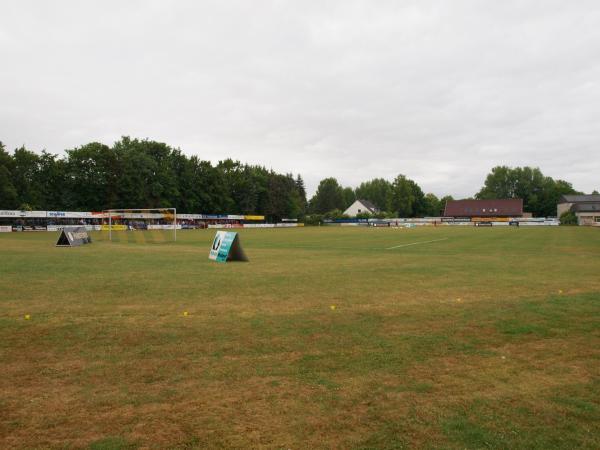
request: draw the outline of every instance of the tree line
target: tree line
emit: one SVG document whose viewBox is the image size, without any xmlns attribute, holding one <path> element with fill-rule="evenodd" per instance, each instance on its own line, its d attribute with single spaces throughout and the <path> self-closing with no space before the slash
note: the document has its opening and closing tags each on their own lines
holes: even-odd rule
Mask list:
<svg viewBox="0 0 600 450">
<path fill-rule="evenodd" d="M 174 207 L 181 213 L 242 214 L 266 215 L 270 220 L 302 217 L 306 211 L 307 203 L 304 182 L 300 175 L 280 174 L 261 166 L 248 165 L 228 159 L 214 165 L 195 156 L 188 157 L 179 150 L 159 142 L 124 137 L 110 146 L 94 142 L 66 151 L 64 158 L 43 151 L 40 155 L 23 147 L 16 149 L 11 155 L 0 142 L 0 209 L 15 209 L 93 211 L 115 208 L 153 208 Z"/>
<path fill-rule="evenodd" d="M 297 218 L 317 221 L 323 218 L 339 218 L 356 199 L 370 200 L 380 211 L 380 217 L 417 217 L 442 215 L 446 202 L 453 199 L 449 195 L 439 198 L 432 193 L 425 193 L 415 181 L 401 174 L 390 181 L 379 177 L 363 182 L 357 188 L 343 187 L 334 177 L 321 180 L 314 196 L 308 202 L 302 175 L 280 174 L 261 166 L 244 164 L 227 158 L 214 165 L 195 156 L 188 157 L 180 150 L 159 142 L 124 137 L 110 146 L 95 141 L 67 151 L 63 157 L 43 151 L 39 154 L 22 147 L 9 153 L 0 141 L 0 209 L 72 210 L 99 211 L 112 208 L 151 208 L 174 207 L 180 212 L 198 213 L 259 214 L 276 221 L 285 218 Z M 561 195 L 580 194 L 569 182 L 544 176 L 539 168 L 497 166 L 488 174 L 483 186 L 474 197 L 478 199 L 507 198 L 523 198 L 524 210 L 536 216 L 552 216 L 556 214 L 556 205 Z"/>
<path fill-rule="evenodd" d="M 443 215 L 446 202 L 454 198 L 449 195 L 438 198 L 434 193 L 425 193 L 417 183 L 403 175 L 398 175 L 393 181 L 377 178 L 362 183 L 356 188 L 342 187 L 335 178 L 327 178 L 321 181 L 315 195 L 309 202 L 309 210 L 312 214 L 321 215 L 326 218 L 343 218 L 343 211 L 357 199 L 370 200 L 381 212 L 376 215 L 383 217 L 435 217 Z M 490 199 L 523 198 L 524 210 L 538 217 L 556 215 L 556 206 L 561 196 L 568 194 L 583 194 L 574 189 L 571 183 L 543 175 L 539 168 L 523 167 L 512 168 L 505 166 L 496 166 L 487 176 L 483 186 L 473 198 L 478 199 Z"/>
<path fill-rule="evenodd" d="M 452 200 L 451 195 L 440 198 L 431 193 L 425 194 L 417 183 L 403 175 L 399 175 L 391 182 L 381 178 L 376 178 L 362 183 L 356 188 L 342 187 L 335 178 L 327 178 L 321 181 L 315 194 L 309 202 L 309 210 L 310 214 L 322 215 L 326 218 L 343 218 L 343 213 L 356 199 L 369 200 L 381 211 L 375 216 L 382 217 L 407 217 L 440 216 L 447 200 Z M 366 217 L 369 214 L 362 214 Z"/>
</svg>

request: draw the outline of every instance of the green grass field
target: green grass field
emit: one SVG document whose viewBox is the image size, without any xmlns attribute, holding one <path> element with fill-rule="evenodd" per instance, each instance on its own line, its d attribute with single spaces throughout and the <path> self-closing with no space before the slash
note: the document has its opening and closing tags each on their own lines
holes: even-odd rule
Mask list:
<svg viewBox="0 0 600 450">
<path fill-rule="evenodd" d="M 92 245 L 76 248 L 54 248 L 57 233 L 0 233 L 0 448 L 160 448 L 387 449 L 410 448 L 600 448 L 600 229 L 570 227 L 550 228 L 447 228 L 409 229 L 316 228 L 244 230 L 239 234 L 251 262 L 219 264 L 206 259 L 214 231 L 181 231 L 177 243 L 144 243 L 141 232 L 120 235 L 120 243 L 96 239 Z"/>
</svg>

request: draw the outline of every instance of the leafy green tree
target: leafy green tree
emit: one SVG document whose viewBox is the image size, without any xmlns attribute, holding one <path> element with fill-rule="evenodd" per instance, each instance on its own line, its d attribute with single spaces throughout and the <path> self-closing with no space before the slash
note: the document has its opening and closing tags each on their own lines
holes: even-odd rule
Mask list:
<svg viewBox="0 0 600 450">
<path fill-rule="evenodd" d="M 122 176 L 121 167 L 117 160 L 117 156 L 111 148 L 98 142 L 94 142 L 66 151 L 68 157 L 65 169 L 67 182 L 64 205 L 76 210 L 87 210 L 100 211 L 104 209 L 123 207 L 124 208 L 130 207 L 131 203 L 122 204 L 118 195 L 119 187 L 123 188 L 129 181 Z M 132 192 L 123 192 L 123 197 L 133 196 Z"/>
<path fill-rule="evenodd" d="M 63 159 L 44 151 L 39 155 L 22 148 L 16 150 L 14 155 L 8 154 L 0 142 L 0 207 L 16 208 L 20 203 L 43 209 L 101 210 L 111 208 L 149 208 L 176 207 L 179 212 L 194 212 L 248 214 L 265 214 L 272 220 L 301 217 L 306 213 L 307 205 L 304 182 L 300 174 L 295 178 L 290 174 L 278 174 L 263 167 L 247 165 L 230 159 L 222 161 L 215 166 L 194 156 L 188 158 L 179 150 L 157 141 L 133 139 L 124 136 L 111 147 L 94 141 L 68 151 Z"/>
<path fill-rule="evenodd" d="M 295 182 L 297 191 L 300 198 L 301 206 L 301 216 L 305 214 L 308 208 L 308 204 L 306 192 L 305 185 L 304 181 L 300 174 L 298 174 Z"/>
<path fill-rule="evenodd" d="M 38 183 L 39 178 L 40 162 L 40 158 L 36 153 L 27 150 L 24 146 L 15 150 L 13 156 L 12 183 L 18 195 L 18 203 L 25 203 L 30 205 L 35 209 L 41 209 L 43 200 L 40 187 Z"/>
<path fill-rule="evenodd" d="M 279 221 L 284 218 L 297 218 L 301 213 L 302 206 L 300 196 L 297 189 L 295 181 L 290 174 L 282 175 L 271 173 L 269 179 L 269 199 L 265 213 L 268 218 L 274 221 Z"/>
<path fill-rule="evenodd" d="M 17 191 L 13 183 L 11 174 L 14 164 L 12 157 L 5 151 L 5 147 L 1 141 L 0 144 L 0 209 L 13 209 L 17 207 L 19 200 Z"/>
<path fill-rule="evenodd" d="M 424 215 L 432 217 L 437 217 L 441 215 L 442 208 L 439 200 L 436 195 L 432 193 L 427 193 L 424 198 Z"/>
<path fill-rule="evenodd" d="M 449 196 L 439 199 L 433 194 L 425 195 L 416 182 L 400 174 L 392 183 L 380 178 L 364 182 L 356 190 L 341 187 L 335 178 L 323 179 L 308 205 L 304 183 L 301 175 L 279 174 L 260 166 L 252 166 L 228 159 L 214 165 L 195 156 L 188 157 L 180 151 L 160 142 L 123 137 L 111 146 L 93 142 L 67 151 L 64 158 L 43 151 L 40 155 L 22 147 L 9 154 L 0 142 L 0 208 L 30 207 L 36 209 L 100 210 L 109 208 L 176 207 L 181 212 L 264 214 L 271 220 L 303 217 L 310 208 L 312 214 L 336 214 L 345 209 L 357 198 L 369 200 L 382 210 L 381 216 L 438 216 L 444 208 Z M 562 195 L 579 193 L 568 182 L 544 176 L 538 168 L 497 166 L 487 177 L 484 185 L 477 194 L 477 198 L 523 198 L 525 210 L 538 215 L 553 215 L 558 201 Z"/>
<path fill-rule="evenodd" d="M 126 208 L 146 207 L 150 208 L 173 207 L 177 202 L 179 195 L 174 171 L 171 164 L 171 158 L 172 149 L 165 144 L 153 141 L 133 139 L 124 136 L 120 141 L 116 142 L 113 147 L 118 168 L 117 195 L 119 207 Z"/>
<path fill-rule="evenodd" d="M 36 183 L 39 187 L 41 198 L 41 206 L 46 210 L 57 210 L 66 209 L 70 206 L 69 202 L 72 197 L 73 193 L 68 192 L 67 188 L 68 184 L 67 171 L 67 165 L 65 159 L 60 159 L 55 155 L 43 151 L 39 158 L 39 169 L 37 176 Z"/>
<path fill-rule="evenodd" d="M 265 213 L 271 220 L 279 221 L 283 218 L 287 218 L 289 210 L 288 198 L 286 196 L 286 191 L 287 189 L 285 177 L 281 176 L 270 176 L 269 178 L 268 193 L 269 191 L 267 206 Z"/>
<path fill-rule="evenodd" d="M 412 180 L 408 180 L 411 187 L 412 194 L 414 199 L 412 209 L 412 217 L 421 217 L 426 215 L 426 207 L 425 196 L 421 188 L 416 182 Z"/>
<path fill-rule="evenodd" d="M 179 211 L 200 211 L 201 202 L 199 193 L 194 183 L 195 179 L 195 175 L 199 161 L 197 157 L 193 156 L 189 159 L 179 150 L 174 150 L 171 155 L 171 163 L 176 179 L 178 196 L 177 201 L 174 206 Z"/>
<path fill-rule="evenodd" d="M 574 189 L 571 183 L 563 180 L 554 180 L 549 177 L 543 194 L 537 211 L 529 210 L 540 216 L 552 216 L 556 215 L 556 207 L 563 195 L 582 194 L 582 193 Z"/>
<path fill-rule="evenodd" d="M 304 222 L 306 225 L 315 226 L 321 225 L 323 221 L 323 215 L 319 214 L 309 214 L 305 216 Z"/>
<path fill-rule="evenodd" d="M 562 180 L 555 180 L 542 174 L 539 168 L 523 167 L 512 168 L 505 166 L 496 166 L 486 178 L 484 185 L 476 195 L 478 199 L 513 198 L 522 198 L 524 203 L 524 210 L 538 216 L 553 216 L 558 201 L 561 195 L 579 193 L 573 189 L 571 184 Z"/>
<path fill-rule="evenodd" d="M 574 212 L 568 211 L 567 211 L 562 214 L 561 215 L 559 220 L 561 225 L 577 225 L 578 223 L 577 217 Z"/>
<path fill-rule="evenodd" d="M 451 195 L 447 195 L 447 196 L 442 197 L 439 202 L 440 204 L 440 215 L 443 215 L 445 210 L 446 205 L 449 201 L 453 201 L 454 199 Z"/>
<path fill-rule="evenodd" d="M 233 200 L 229 197 L 227 187 L 227 181 L 225 176 L 222 171 L 212 166 L 209 161 L 202 161 L 195 159 L 195 163 L 194 177 L 192 182 L 198 199 L 199 209 L 191 212 L 204 211 L 214 214 L 225 213 L 232 210 L 234 206 Z"/>
<path fill-rule="evenodd" d="M 286 193 L 288 200 L 288 214 L 287 218 L 298 219 L 304 216 L 306 209 L 306 200 L 305 196 L 298 188 L 297 182 L 294 179 L 292 174 L 286 174 Z"/>
<path fill-rule="evenodd" d="M 5 146 L 1 140 L 0 143 L 0 167 L 4 167 L 8 169 L 10 172 L 14 166 L 14 162 L 12 156 L 6 151 Z"/>
<path fill-rule="evenodd" d="M 128 162 L 139 161 L 144 169 L 150 173 L 145 192 L 146 196 L 145 202 L 152 208 L 159 207 L 169 207 L 175 204 L 179 194 L 176 187 L 176 178 L 171 163 L 171 155 L 173 150 L 167 145 L 163 143 L 147 140 L 142 140 L 123 138 L 121 142 L 117 142 L 114 146 L 123 149 L 129 147 L 131 154 L 135 156 Z"/>
<path fill-rule="evenodd" d="M 517 186 L 516 175 L 512 169 L 506 166 L 497 166 L 492 169 L 491 173 L 487 175 L 484 185 L 476 195 L 476 198 L 481 199 L 490 199 L 513 198 L 517 196 L 516 190 Z"/>
<path fill-rule="evenodd" d="M 342 210 L 344 207 L 343 189 L 335 178 L 326 178 L 321 181 L 314 196 L 311 200 L 311 212 L 315 213 L 324 214 L 337 209 Z"/>
<path fill-rule="evenodd" d="M 413 217 L 416 213 L 420 201 L 422 201 L 423 193 L 415 182 L 407 178 L 403 175 L 398 175 L 392 184 L 391 210 L 399 217 Z"/>
<path fill-rule="evenodd" d="M 356 196 L 354 190 L 350 187 L 346 187 L 342 189 L 343 203 L 343 209 L 345 210 L 350 206 L 353 204 L 356 199 Z"/>
<path fill-rule="evenodd" d="M 17 191 L 12 183 L 11 175 L 8 169 L 4 166 L 0 166 L 0 208 L 7 209 L 13 209 L 17 207 L 18 203 L 18 195 Z"/>
<path fill-rule="evenodd" d="M 349 217 L 346 215 L 342 213 L 344 212 L 339 209 L 335 209 L 325 213 L 323 216 L 326 219 L 334 220 L 341 219 L 346 219 Z"/>
<path fill-rule="evenodd" d="M 231 200 L 231 212 L 237 214 L 248 214 L 256 210 L 257 200 L 257 193 L 256 184 L 253 179 L 251 169 L 247 166 L 242 165 L 239 161 L 234 161 L 229 159 L 218 162 L 217 169 L 221 171 L 226 181 L 227 195 Z"/>
<path fill-rule="evenodd" d="M 356 198 L 361 199 L 369 200 L 382 211 L 386 211 L 391 208 L 392 194 L 392 184 L 383 178 L 377 178 L 361 183 L 356 190 Z"/>
</svg>

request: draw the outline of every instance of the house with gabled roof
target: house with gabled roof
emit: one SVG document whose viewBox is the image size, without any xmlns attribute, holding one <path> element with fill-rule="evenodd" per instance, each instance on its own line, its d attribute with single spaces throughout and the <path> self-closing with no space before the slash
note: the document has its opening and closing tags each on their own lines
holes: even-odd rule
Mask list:
<svg viewBox="0 0 600 450">
<path fill-rule="evenodd" d="M 360 214 L 369 214 L 374 215 L 379 213 L 380 211 L 373 203 L 368 200 L 361 199 L 357 200 L 344 211 L 344 214 L 350 217 L 355 217 Z"/>
<path fill-rule="evenodd" d="M 579 225 L 587 225 L 600 226 L 600 194 L 593 194 L 589 195 L 562 195 L 557 206 L 557 216 L 559 217 L 566 212 L 572 212 L 576 215 Z"/>
</svg>

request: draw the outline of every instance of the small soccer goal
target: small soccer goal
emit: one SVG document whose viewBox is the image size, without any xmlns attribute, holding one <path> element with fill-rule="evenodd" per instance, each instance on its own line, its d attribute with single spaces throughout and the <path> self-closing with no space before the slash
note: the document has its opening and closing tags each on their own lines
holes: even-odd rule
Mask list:
<svg viewBox="0 0 600 450">
<path fill-rule="evenodd" d="M 166 237 L 171 235 L 173 241 L 177 241 L 177 213 L 176 208 L 147 208 L 145 209 L 111 209 L 102 211 L 102 231 L 108 232 L 108 240 L 113 242 L 113 232 L 140 231 L 154 232 L 158 231 Z"/>
</svg>

